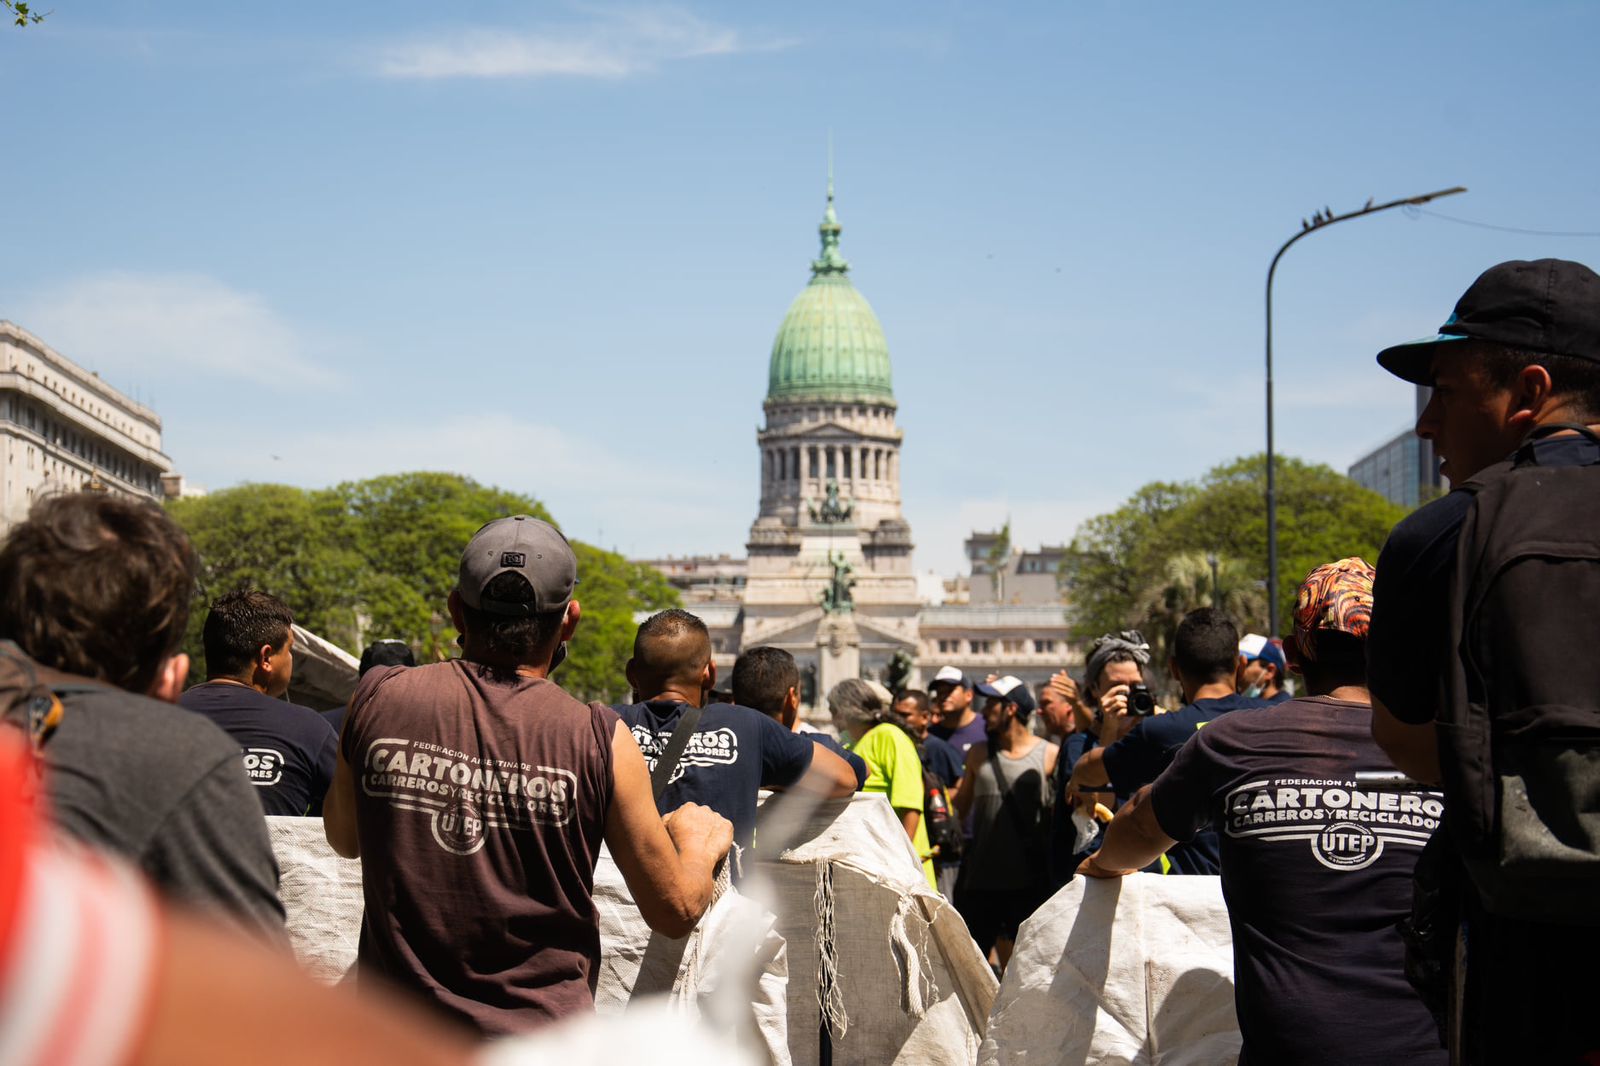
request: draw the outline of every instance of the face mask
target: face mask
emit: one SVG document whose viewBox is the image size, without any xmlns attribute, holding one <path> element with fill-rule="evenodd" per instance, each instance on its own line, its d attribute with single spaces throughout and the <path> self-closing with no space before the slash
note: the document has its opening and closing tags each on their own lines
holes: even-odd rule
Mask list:
<svg viewBox="0 0 1600 1066">
<path fill-rule="evenodd" d="M 563 641 L 558 646 L 552 657 L 548 673 L 552 673 L 566 660 L 567 654 L 567 642 Z"/>
<path fill-rule="evenodd" d="M 1248 698 L 1259 698 L 1262 694 L 1264 690 L 1264 685 L 1260 683 L 1249 685 L 1242 694 Z"/>
</svg>

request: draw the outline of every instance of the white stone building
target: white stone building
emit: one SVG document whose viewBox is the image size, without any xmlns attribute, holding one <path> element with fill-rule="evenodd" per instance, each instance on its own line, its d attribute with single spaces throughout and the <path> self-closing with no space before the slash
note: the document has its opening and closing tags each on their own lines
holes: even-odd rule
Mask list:
<svg viewBox="0 0 1600 1066">
<path fill-rule="evenodd" d="M 0 534 L 25 518 L 35 499 L 55 491 L 76 491 L 95 484 L 107 490 L 158 499 L 178 492 L 182 481 L 174 474 L 171 460 L 162 452 L 160 417 L 150 408 L 137 402 L 61 355 L 31 333 L 8 321 L 0 320 L 0 499 Z"/>
</svg>

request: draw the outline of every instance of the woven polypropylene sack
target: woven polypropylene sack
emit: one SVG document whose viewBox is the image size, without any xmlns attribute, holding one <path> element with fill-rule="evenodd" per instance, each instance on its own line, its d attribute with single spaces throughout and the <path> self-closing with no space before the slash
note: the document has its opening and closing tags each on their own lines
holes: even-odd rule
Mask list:
<svg viewBox="0 0 1600 1066">
<path fill-rule="evenodd" d="M 1075 878 L 1023 923 L 990 1016 L 978 1060 L 980 1066 L 1020 1066 L 1045 1062 L 1062 1066 L 1153 1064 L 1164 1066 L 1226 1066 L 1237 1061 L 1241 1040 L 1234 1011 L 1232 939 L 1218 877 L 1137 875 L 1116 879 Z"/>
<path fill-rule="evenodd" d="M 356 962 L 363 912 L 361 862 L 336 855 L 327 843 L 322 818 L 272 816 L 266 819 L 280 871 L 279 894 L 285 908 L 289 937 L 297 959 L 314 977 L 330 983 L 340 981 Z"/>
<path fill-rule="evenodd" d="M 714 900 L 693 931 L 686 938 L 672 939 L 652 932 L 644 921 L 609 851 L 603 849 L 596 869 L 594 898 L 599 919 L 602 950 L 596 993 L 596 1010 L 603 1015 L 639 1010 L 643 1004 L 663 999 L 687 1017 L 701 1018 L 757 1052 L 773 1066 L 789 1066 L 786 1001 L 788 977 L 786 943 L 777 932 L 775 915 L 732 888 L 727 862 L 719 873 Z"/>
<path fill-rule="evenodd" d="M 966 1066 L 974 1060 L 997 984 L 956 910 L 926 882 L 920 862 L 896 815 L 883 796 L 859 794 L 849 800 L 822 804 L 801 827 L 795 844 L 772 861 L 752 863 L 757 874 L 770 889 L 779 930 L 789 945 L 789 1046 L 794 1063 L 820 1062 L 821 1029 L 825 1024 L 835 1066 L 878 1066 L 890 1063 Z"/>
</svg>

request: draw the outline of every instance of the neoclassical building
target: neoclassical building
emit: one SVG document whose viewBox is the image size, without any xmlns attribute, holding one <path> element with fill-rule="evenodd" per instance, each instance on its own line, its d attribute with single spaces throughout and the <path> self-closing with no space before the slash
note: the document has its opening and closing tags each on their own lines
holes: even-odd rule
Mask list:
<svg viewBox="0 0 1600 1066">
<path fill-rule="evenodd" d="M 25 519 L 34 501 L 52 493 L 77 491 L 92 485 L 112 492 L 158 499 L 178 493 L 181 484 L 161 446 L 162 423 L 156 412 L 107 384 L 99 376 L 75 364 L 28 331 L 10 321 L 0 320 L 0 534 Z"/>
<path fill-rule="evenodd" d="M 899 652 L 913 660 L 913 684 L 947 662 L 981 674 L 991 668 L 1036 682 L 1079 657 L 1069 642 L 1063 610 L 1035 605 L 927 606 L 913 568 L 912 530 L 901 512 L 901 446 L 888 345 L 878 318 L 850 278 L 830 181 L 820 233 L 821 253 L 811 264 L 809 281 L 786 313 L 771 349 L 763 424 L 757 433 L 760 480 L 759 506 L 742 561 L 724 557 L 652 560 L 676 585 L 696 592 L 687 605 L 708 624 L 723 677 L 742 648 L 773 644 L 792 652 L 801 665 L 810 702 L 846 676 L 887 676 L 892 658 Z"/>
</svg>

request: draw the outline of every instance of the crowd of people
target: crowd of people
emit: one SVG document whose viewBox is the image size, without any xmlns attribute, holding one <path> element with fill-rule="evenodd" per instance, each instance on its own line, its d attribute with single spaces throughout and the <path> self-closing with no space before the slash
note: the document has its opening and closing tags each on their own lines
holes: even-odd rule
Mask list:
<svg viewBox="0 0 1600 1066">
<path fill-rule="evenodd" d="M 292 609 L 267 591 L 243 588 L 212 601 L 203 623 L 204 681 L 190 688 L 183 644 L 199 564 L 185 536 L 157 506 L 95 492 L 45 497 L 0 546 L 0 741 L 0 1062 L 253 1062 L 242 1035 L 294 1015 L 306 1040 L 353 1061 L 464 1062 L 476 1037 L 519 1032 L 591 1010 L 601 949 L 592 886 L 600 848 L 607 847 L 651 929 L 683 937 L 709 907 L 721 865 L 761 843 L 756 810 L 763 789 L 839 801 L 859 791 L 884 796 L 933 890 L 949 898 L 999 972 L 1037 907 L 1074 877 L 1219 875 L 1232 927 L 1242 1062 L 1600 1062 L 1600 1026 L 1590 1021 L 1593 891 L 1600 881 L 1600 671 L 1594 656 L 1600 553 L 1593 516 L 1600 443 L 1600 278 L 1575 262 L 1501 263 L 1475 281 L 1437 336 L 1384 350 L 1380 365 L 1434 391 L 1417 423 L 1456 489 L 1399 524 L 1376 562 L 1332 558 L 1303 579 L 1289 634 L 1249 634 L 1212 606 L 1185 615 L 1161 664 L 1134 628 L 1089 642 L 1082 667 L 1031 687 L 1013 676 L 941 667 L 923 690 L 848 678 L 823 695 L 831 733 L 804 719 L 798 663 L 777 646 L 744 650 L 722 691 L 706 625 L 689 610 L 666 609 L 640 623 L 625 674 L 632 700 L 614 707 L 574 699 L 558 682 L 568 642 L 582 638 L 576 555 L 554 526 L 523 514 L 490 521 L 465 545 L 447 611 L 461 638 L 460 657 L 419 666 L 398 641 L 368 647 L 348 705 L 325 714 L 287 702 L 296 650 Z M 266 815 L 320 816 L 331 848 L 362 863 L 364 903 L 360 971 L 429 1011 L 313 988 L 289 965 Z"/>
</svg>

